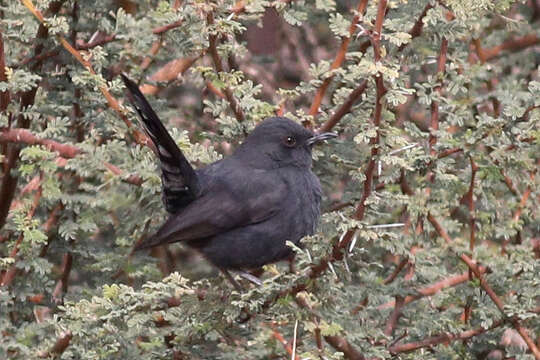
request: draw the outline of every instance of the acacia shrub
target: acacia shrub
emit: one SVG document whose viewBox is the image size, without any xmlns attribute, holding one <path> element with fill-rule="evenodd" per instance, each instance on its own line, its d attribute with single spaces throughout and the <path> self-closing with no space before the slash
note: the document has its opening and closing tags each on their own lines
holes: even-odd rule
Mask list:
<svg viewBox="0 0 540 360">
<path fill-rule="evenodd" d="M 75 0 L 12 1 L 0 1 L 0 307 L 0 357 L 12 359 L 47 358 L 78 359 L 284 359 L 475 359 L 494 358 L 539 359 L 540 242 L 538 217 L 539 91 L 538 56 L 540 7 L 537 0 L 516 2 L 479 0 L 339 1 L 117 1 L 100 4 Z M 261 288 L 245 283 L 246 292 L 238 293 L 200 258 L 180 244 L 132 254 L 133 245 L 156 230 L 166 217 L 161 203 L 159 169 L 133 111 L 124 102 L 121 71 L 138 81 L 187 157 L 199 167 L 227 155 L 261 119 L 278 113 L 314 129 L 339 132 L 339 139 L 314 151 L 315 169 L 325 188 L 324 213 L 317 235 L 303 239 L 304 248 L 297 248 L 294 272 L 285 263 L 265 266 Z"/>
</svg>

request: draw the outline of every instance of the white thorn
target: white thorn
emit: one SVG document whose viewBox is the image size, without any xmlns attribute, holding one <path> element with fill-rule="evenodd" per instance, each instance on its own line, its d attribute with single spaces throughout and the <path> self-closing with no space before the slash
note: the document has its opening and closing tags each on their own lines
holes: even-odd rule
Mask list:
<svg viewBox="0 0 540 360">
<path fill-rule="evenodd" d="M 295 360 L 296 346 L 297 330 L 298 324 L 298 320 L 296 320 L 295 323 L 293 338 L 293 346 L 292 351 L 291 360 Z"/>
<path fill-rule="evenodd" d="M 374 225 L 366 226 L 366 228 L 371 229 L 386 228 L 397 227 L 401 227 L 406 225 L 403 223 L 394 223 L 392 224 L 386 224 Z"/>
<path fill-rule="evenodd" d="M 351 272 L 347 261 L 347 257 L 344 257 L 344 262 L 346 270 L 350 275 Z"/>
<path fill-rule="evenodd" d="M 310 252 L 307 248 L 306 251 L 308 258 L 311 264 L 313 262 Z"/>
<path fill-rule="evenodd" d="M 381 161 L 378 161 L 378 174 L 379 178 L 381 176 L 382 166 Z"/>
<path fill-rule="evenodd" d="M 417 146 L 418 144 L 419 143 L 414 143 L 392 151 L 387 154 L 392 155 L 393 155 L 400 152 L 404 151 Z"/>
<path fill-rule="evenodd" d="M 331 271 L 334 275 L 336 278 L 337 280 L 338 278 L 337 274 L 331 262 L 328 262 L 329 267 Z"/>
<path fill-rule="evenodd" d="M 227 17 L 227 21 L 233 20 L 232 19 L 235 15 L 234 11 L 233 13 L 232 11 L 231 14 Z"/>
<path fill-rule="evenodd" d="M 344 231 L 340 237 L 338 243 L 338 244 L 342 244 L 341 243 L 343 240 L 347 232 L 348 231 Z"/>
<path fill-rule="evenodd" d="M 352 240 L 350 245 L 349 248 L 349 253 L 352 253 L 352 251 L 357 241 L 357 234 L 355 233 Z"/>
</svg>

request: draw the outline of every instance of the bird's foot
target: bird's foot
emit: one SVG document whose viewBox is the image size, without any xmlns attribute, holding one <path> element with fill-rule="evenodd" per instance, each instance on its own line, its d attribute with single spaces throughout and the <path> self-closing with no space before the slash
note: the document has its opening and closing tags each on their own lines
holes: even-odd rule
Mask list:
<svg viewBox="0 0 540 360">
<path fill-rule="evenodd" d="M 237 274 L 247 280 L 252 282 L 253 283 L 258 286 L 262 286 L 263 283 L 262 282 L 259 278 L 247 272 L 243 271 L 236 271 Z"/>
</svg>

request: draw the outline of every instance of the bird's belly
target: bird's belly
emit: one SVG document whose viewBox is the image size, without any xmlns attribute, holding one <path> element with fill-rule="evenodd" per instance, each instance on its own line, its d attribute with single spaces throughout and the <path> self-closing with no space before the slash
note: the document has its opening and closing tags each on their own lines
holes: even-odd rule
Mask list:
<svg viewBox="0 0 540 360">
<path fill-rule="evenodd" d="M 291 197 L 279 213 L 262 222 L 234 229 L 207 239 L 203 243 L 199 240 L 190 245 L 195 247 L 211 262 L 218 267 L 226 269 L 248 269 L 257 268 L 267 264 L 286 259 L 292 255 L 292 249 L 286 245 L 287 240 L 297 245 L 302 237 L 313 234 L 317 225 L 320 213 L 319 207 L 320 203 L 320 186 L 318 182 L 314 183 L 312 178 L 295 178 L 291 183 Z"/>
<path fill-rule="evenodd" d="M 301 236 L 291 237 L 284 231 L 269 231 L 267 224 L 259 223 L 240 228 L 235 229 L 207 239 L 202 243 L 199 241 L 193 244 L 208 260 L 218 267 L 226 269 L 251 269 L 260 267 L 266 264 L 275 262 L 286 258 L 292 254 L 291 249 L 285 244 L 288 240 L 296 243 L 300 240 Z"/>
</svg>

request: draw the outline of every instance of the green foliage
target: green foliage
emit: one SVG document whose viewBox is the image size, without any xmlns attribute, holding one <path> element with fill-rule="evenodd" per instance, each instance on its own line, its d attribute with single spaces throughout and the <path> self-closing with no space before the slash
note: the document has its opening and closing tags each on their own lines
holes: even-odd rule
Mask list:
<svg viewBox="0 0 540 360">
<path fill-rule="evenodd" d="M 540 133 L 539 20 L 538 10 L 525 2 L 474 0 L 436 2 L 427 0 L 389 1 L 380 36 L 380 61 L 375 61 L 377 1 L 368 1 L 340 67 L 331 66 L 352 21 L 357 4 L 343 1 L 184 1 L 132 2 L 33 1 L 45 17 L 48 34 L 38 37 L 40 23 L 21 1 L 0 1 L 0 30 L 4 44 L 6 81 L 0 81 L 0 92 L 9 93 L 11 100 L 0 114 L 0 155 L 2 182 L 11 174 L 18 182 L 13 200 L 0 192 L 0 206 L 10 211 L 0 233 L 0 281 L 9 281 L 0 288 L 0 358 L 123 359 L 266 359 L 291 357 L 278 337 L 291 342 L 296 335 L 296 354 L 302 359 L 380 358 L 421 359 L 479 359 L 500 350 L 517 359 L 533 359 L 528 347 L 519 341 L 505 342 L 516 318 L 535 342 L 539 335 L 540 269 L 540 222 L 538 218 Z M 314 151 L 315 169 L 326 193 L 318 234 L 304 239 L 302 248 L 296 248 L 295 273 L 284 264 L 266 265 L 261 288 L 243 282 L 246 292 L 238 293 L 209 265 L 181 244 L 150 253 L 131 253 L 134 244 L 157 229 L 166 217 L 160 198 L 161 182 L 154 154 L 135 140 L 133 129 L 140 126 L 133 110 L 115 110 L 102 93 L 103 87 L 122 103 L 123 93 L 120 71 L 164 91 L 148 97 L 185 155 L 200 167 L 227 155 L 257 123 L 282 108 L 286 117 L 320 126 L 333 118 L 365 79 L 368 86 L 333 128 L 341 137 Z M 475 276 L 426 294 L 426 289 L 468 272 L 461 253 L 488 268 L 483 278 L 504 303 L 504 316 Z M 277 40 L 268 53 L 257 49 L 249 34 L 268 27 L 268 16 L 279 24 L 267 31 Z M 156 75 L 173 61 L 195 59 L 192 66 L 163 79 Z M 317 114 L 308 111 L 324 80 L 331 82 Z M 25 128 L 42 142 L 2 137 L 14 128 Z M 396 348 L 446 334 L 449 338 L 408 352 Z M 399 319 L 390 333 L 386 332 L 396 299 L 406 299 Z M 75 47 L 96 73 L 78 62 L 60 42 L 62 36 Z M 209 50 L 209 36 L 217 36 L 217 54 L 225 69 L 218 72 Z M 481 328 L 479 333 L 464 342 L 450 336 Z M 452 240 L 447 243 L 427 217 L 433 216 Z M 438 70 L 443 39 L 449 42 L 443 71 Z M 232 95 L 245 119 L 232 112 L 226 92 Z M 342 245 L 341 255 L 316 272 Z M 15 166 L 8 165 L 9 152 L 18 150 Z M 376 104 L 383 105 L 378 126 L 374 120 Z M 382 77 L 386 93 L 377 95 L 377 81 Z M 416 22 L 423 25 L 419 34 L 410 32 Z M 472 309 L 469 321 L 463 322 L 464 309 Z M 337 344 L 344 339 L 357 353 Z M 76 147 L 78 153 L 70 156 L 65 147 Z M 438 111 L 438 130 L 430 123 Z M 119 114 L 136 124 L 128 127 Z M 358 206 L 365 208 L 365 215 L 358 217 Z M 347 231 L 356 232 L 347 244 Z M 471 249 L 471 230 L 476 242 Z"/>
</svg>

